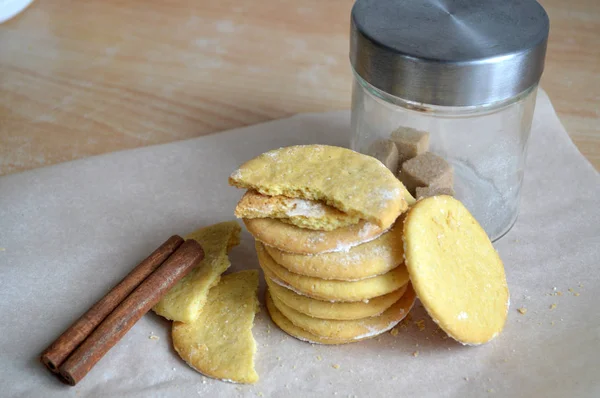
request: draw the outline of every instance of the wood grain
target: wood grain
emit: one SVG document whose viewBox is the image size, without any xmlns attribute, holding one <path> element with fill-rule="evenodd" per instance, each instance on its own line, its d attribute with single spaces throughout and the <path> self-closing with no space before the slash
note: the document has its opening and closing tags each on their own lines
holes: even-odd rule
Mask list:
<svg viewBox="0 0 600 398">
<path fill-rule="evenodd" d="M 96 1 L 55 0 L 34 2 L 23 14 L 0 26 L 0 175 L 107 152 L 199 136 L 304 112 L 349 108 L 351 76 L 348 60 L 348 21 L 352 0 L 303 0 L 258 0 L 253 2 L 192 0 L 158 1 L 154 0 Z M 548 92 L 564 124 L 581 150 L 599 168 L 600 161 L 600 4 L 595 0 L 543 0 L 551 19 L 551 33 L 546 71 L 541 84 Z"/>
</svg>

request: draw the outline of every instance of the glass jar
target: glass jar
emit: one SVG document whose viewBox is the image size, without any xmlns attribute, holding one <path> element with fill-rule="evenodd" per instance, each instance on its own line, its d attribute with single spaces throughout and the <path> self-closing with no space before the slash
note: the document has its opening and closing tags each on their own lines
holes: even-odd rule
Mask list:
<svg viewBox="0 0 600 398">
<path fill-rule="evenodd" d="M 428 137 L 428 145 L 413 146 L 409 159 L 400 147 L 400 162 L 388 164 L 401 180 L 409 178 L 420 188 L 431 184 L 430 192 L 450 192 L 465 204 L 493 240 L 500 238 L 512 227 L 517 217 L 527 149 L 538 83 L 542 73 L 549 25 L 547 15 L 541 6 L 533 0 L 507 0 L 500 2 L 493 0 L 422 0 L 357 0 L 352 11 L 351 48 L 350 52 L 354 75 L 351 149 L 372 155 L 375 142 L 396 142 L 402 146 L 402 131 L 411 131 Z M 434 186 L 446 184 L 449 179 L 437 179 L 435 173 L 445 173 L 440 165 L 447 163 L 452 175 L 451 186 Z M 428 168 L 430 157 L 442 160 Z M 438 157 L 418 155 L 422 152 L 430 152 Z M 421 171 L 427 178 L 414 179 Z M 411 185 L 412 194 L 418 196 Z"/>
</svg>

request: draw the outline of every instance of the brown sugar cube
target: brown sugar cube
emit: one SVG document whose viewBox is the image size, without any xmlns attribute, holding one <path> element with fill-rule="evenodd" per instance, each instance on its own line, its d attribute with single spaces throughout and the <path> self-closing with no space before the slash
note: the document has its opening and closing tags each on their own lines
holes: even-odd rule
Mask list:
<svg viewBox="0 0 600 398">
<path fill-rule="evenodd" d="M 455 193 L 453 189 L 448 187 L 442 187 L 444 188 L 433 186 L 427 187 L 416 187 L 416 196 L 417 200 L 428 197 L 441 195 L 445 195 L 454 196 Z"/>
<path fill-rule="evenodd" d="M 429 133 L 408 127 L 401 127 L 392 132 L 391 139 L 396 144 L 399 155 L 399 163 L 401 164 L 406 161 L 426 152 L 429 147 Z"/>
<path fill-rule="evenodd" d="M 412 195 L 415 195 L 417 187 L 428 187 L 433 186 L 439 188 L 452 188 L 453 184 L 453 174 L 452 167 L 442 158 L 430 152 L 426 152 L 411 159 L 403 163 L 399 172 L 398 177 Z"/>
<path fill-rule="evenodd" d="M 395 173 L 399 166 L 399 159 L 398 150 L 395 143 L 389 140 L 385 140 L 381 139 L 373 142 L 368 149 L 367 154 L 377 159 L 383 163 L 390 170 Z"/>
</svg>

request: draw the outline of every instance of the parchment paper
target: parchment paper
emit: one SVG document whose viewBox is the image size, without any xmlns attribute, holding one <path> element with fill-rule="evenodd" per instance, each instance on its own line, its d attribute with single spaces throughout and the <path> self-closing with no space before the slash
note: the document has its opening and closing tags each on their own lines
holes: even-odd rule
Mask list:
<svg viewBox="0 0 600 398">
<path fill-rule="evenodd" d="M 524 184 L 521 212 L 517 225 L 496 245 L 505 264 L 511 295 L 511 307 L 505 331 L 491 343 L 478 347 L 465 347 L 443 337 L 418 304 L 412 313 L 414 322 L 425 318 L 424 331 L 411 323 L 409 327 L 367 342 L 335 347 L 315 346 L 290 338 L 271 323 L 263 307 L 253 330 L 259 346 L 255 365 L 262 380 L 254 386 L 235 385 L 207 378 L 190 369 L 173 351 L 169 337 L 170 323 L 152 313 L 145 316 L 76 387 L 67 387 L 50 375 L 36 359 L 41 351 L 134 266 L 173 233 L 185 234 L 201 226 L 232 218 L 233 209 L 242 192 L 227 186 L 227 177 L 239 164 L 271 148 L 304 143 L 348 144 L 349 112 L 303 115 L 187 141 L 100 156 L 0 178 L 0 396 L 45 397 L 255 396 L 288 397 L 326 396 L 355 397 L 412 396 L 419 397 L 506 396 L 515 397 L 600 397 L 600 177 L 572 144 L 556 116 L 546 95 L 541 91 L 536 110 Z M 245 231 L 241 245 L 232 252 L 233 270 L 257 267 L 251 236 Z M 516 308 L 527 308 L 524 316 Z"/>
</svg>

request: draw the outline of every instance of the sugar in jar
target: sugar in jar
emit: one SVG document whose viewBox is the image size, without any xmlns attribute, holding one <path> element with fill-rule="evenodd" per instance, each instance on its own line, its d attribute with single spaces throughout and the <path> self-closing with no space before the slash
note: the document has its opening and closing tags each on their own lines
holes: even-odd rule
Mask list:
<svg viewBox="0 0 600 398">
<path fill-rule="evenodd" d="M 352 10 L 351 19 L 350 59 L 354 74 L 351 149 L 379 158 L 396 173 L 416 198 L 438 194 L 452 194 L 465 204 L 493 240 L 500 238 L 510 229 L 516 220 L 537 88 L 543 70 L 549 26 L 547 14 L 535 0 L 357 0 Z"/>
</svg>

